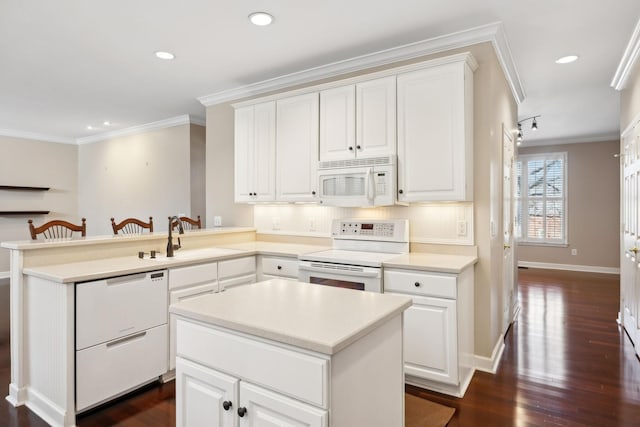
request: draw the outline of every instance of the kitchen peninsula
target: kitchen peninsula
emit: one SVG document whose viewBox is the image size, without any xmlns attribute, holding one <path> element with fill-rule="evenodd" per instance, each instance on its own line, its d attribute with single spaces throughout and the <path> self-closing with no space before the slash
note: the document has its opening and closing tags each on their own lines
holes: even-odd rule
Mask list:
<svg viewBox="0 0 640 427">
<path fill-rule="evenodd" d="M 236 425 L 244 417 L 250 425 L 283 423 L 317 427 L 340 426 L 356 426 L 383 427 L 404 425 L 404 390 L 402 312 L 411 305 L 411 298 L 315 285 L 278 279 L 272 279 L 218 294 L 209 295 L 172 305 L 170 309 L 178 318 L 176 376 L 176 411 L 178 427 L 206 425 L 217 426 Z"/>
</svg>

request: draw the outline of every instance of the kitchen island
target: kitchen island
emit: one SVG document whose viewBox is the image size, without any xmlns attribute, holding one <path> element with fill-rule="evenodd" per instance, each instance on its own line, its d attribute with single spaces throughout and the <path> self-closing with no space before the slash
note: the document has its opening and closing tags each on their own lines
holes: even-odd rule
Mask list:
<svg viewBox="0 0 640 427">
<path fill-rule="evenodd" d="M 176 410 L 177 426 L 216 426 L 239 425 L 272 425 L 286 419 L 289 425 L 330 426 L 404 426 L 404 383 L 402 333 L 403 311 L 411 305 L 411 298 L 342 289 L 278 279 L 273 279 L 218 294 L 208 295 L 172 305 L 169 310 L 177 316 Z"/>
</svg>

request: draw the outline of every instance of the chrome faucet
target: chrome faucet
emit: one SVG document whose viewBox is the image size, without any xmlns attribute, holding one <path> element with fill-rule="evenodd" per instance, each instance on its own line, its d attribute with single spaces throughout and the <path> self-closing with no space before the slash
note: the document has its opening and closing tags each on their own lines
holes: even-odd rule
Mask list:
<svg viewBox="0 0 640 427">
<path fill-rule="evenodd" d="M 174 250 L 181 249 L 181 244 L 179 236 L 178 238 L 178 244 L 174 245 L 172 242 L 172 234 L 173 224 L 174 220 L 177 221 L 179 234 L 184 234 L 184 229 L 181 221 L 178 216 L 168 217 L 168 239 L 166 255 L 168 257 L 174 257 Z"/>
</svg>

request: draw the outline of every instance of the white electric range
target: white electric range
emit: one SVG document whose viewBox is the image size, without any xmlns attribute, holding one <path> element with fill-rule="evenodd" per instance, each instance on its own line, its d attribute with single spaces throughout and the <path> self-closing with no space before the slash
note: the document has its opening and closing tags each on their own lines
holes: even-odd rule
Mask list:
<svg viewBox="0 0 640 427">
<path fill-rule="evenodd" d="M 299 281 L 376 292 L 383 292 L 382 263 L 409 251 L 409 224 L 407 219 L 368 220 L 356 219 L 333 219 L 332 224 L 332 245 L 333 249 L 305 254 L 299 257 Z"/>
</svg>

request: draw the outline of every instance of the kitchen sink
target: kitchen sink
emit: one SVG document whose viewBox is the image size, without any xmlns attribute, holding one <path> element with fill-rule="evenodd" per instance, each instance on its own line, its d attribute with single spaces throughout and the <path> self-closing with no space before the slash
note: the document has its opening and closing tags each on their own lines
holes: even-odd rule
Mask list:
<svg viewBox="0 0 640 427">
<path fill-rule="evenodd" d="M 144 259 L 152 259 L 164 261 L 172 259 L 179 260 L 183 260 L 199 258 L 204 258 L 217 257 L 237 254 L 243 252 L 242 250 L 222 248 L 203 248 L 199 249 L 185 249 L 175 250 L 173 258 L 167 258 L 165 253 L 157 253 L 155 258 L 150 258 L 146 253 Z"/>
</svg>

